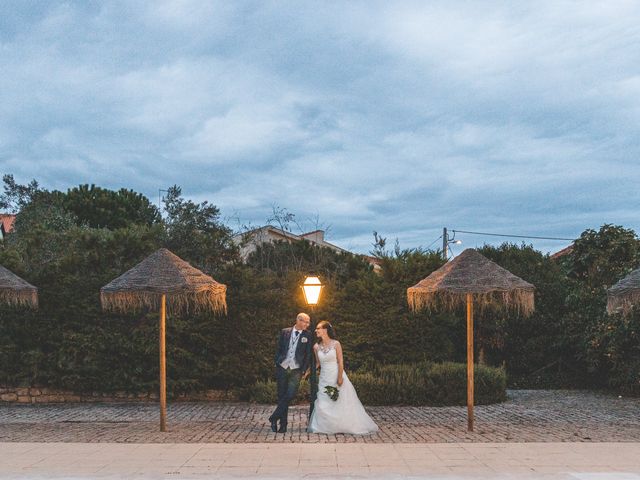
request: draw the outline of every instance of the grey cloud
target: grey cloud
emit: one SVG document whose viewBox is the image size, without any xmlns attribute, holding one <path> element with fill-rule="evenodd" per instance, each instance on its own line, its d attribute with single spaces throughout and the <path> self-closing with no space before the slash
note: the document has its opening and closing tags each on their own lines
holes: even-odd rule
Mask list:
<svg viewBox="0 0 640 480">
<path fill-rule="evenodd" d="M 269 217 L 274 204 L 294 211 L 302 223 L 318 215 L 322 223 L 332 225 L 330 240 L 361 252 L 370 251 L 373 229 L 407 247 L 428 246 L 441 232 L 442 227 L 564 237 L 609 221 L 640 229 L 637 216 L 639 168 L 640 64 L 639 9 L 631 3 L 617 2 L 595 5 L 549 2 L 526 5 L 420 2 L 327 4 L 323 11 L 308 3 L 285 9 L 278 2 L 166 2 L 152 4 L 61 2 L 26 8 L 0 4 L 0 69 L 10 74 L 0 76 L 0 169 L 28 182 L 33 176 L 52 189 L 86 182 L 140 190 L 155 201 L 159 190 L 177 182 L 187 196 L 219 205 L 224 215 L 257 225 Z M 536 247 L 551 251 L 564 243 L 538 241 Z M 465 245 L 502 239 L 466 236 Z"/>
</svg>

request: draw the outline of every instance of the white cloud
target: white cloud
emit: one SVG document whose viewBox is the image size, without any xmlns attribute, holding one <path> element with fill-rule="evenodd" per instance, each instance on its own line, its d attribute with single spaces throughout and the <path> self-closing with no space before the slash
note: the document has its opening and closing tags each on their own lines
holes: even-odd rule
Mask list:
<svg viewBox="0 0 640 480">
<path fill-rule="evenodd" d="M 191 148 L 187 153 L 201 157 L 205 161 L 223 162 L 230 159 L 235 160 L 241 155 L 245 155 L 242 161 L 250 164 L 262 157 L 265 152 L 272 153 L 274 149 L 304 140 L 306 134 L 297 126 L 295 117 L 287 106 L 251 104 L 238 104 L 219 115 L 208 118 L 188 141 Z"/>
<path fill-rule="evenodd" d="M 304 4 L 286 8 L 278 3 L 197 2 L 184 0 L 143 5 L 126 2 L 98 5 L 68 2 L 52 3 L 35 12 L 6 15 L 8 28 L 0 38 L 0 90 L 0 168 L 26 182 L 33 176 L 52 189 L 87 183 L 138 189 L 155 200 L 159 188 L 178 183 L 188 196 L 218 204 L 226 215 L 239 215 L 244 223 L 261 224 L 275 203 L 305 218 L 316 215 L 333 226 L 333 237 L 364 252 L 370 249 L 372 229 L 409 246 L 428 245 L 444 226 L 559 236 L 578 234 L 582 229 L 616 221 L 640 230 L 632 206 L 638 203 L 640 111 L 640 10 L 635 2 L 584 4 L 551 1 L 528 4 L 424 2 L 329 4 L 322 10 Z"/>
</svg>

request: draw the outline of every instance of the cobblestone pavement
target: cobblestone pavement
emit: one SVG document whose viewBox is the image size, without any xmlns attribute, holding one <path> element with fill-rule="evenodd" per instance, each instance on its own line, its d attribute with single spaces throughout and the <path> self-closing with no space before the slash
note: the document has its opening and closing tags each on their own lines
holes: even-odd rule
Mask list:
<svg viewBox="0 0 640 480">
<path fill-rule="evenodd" d="M 100 404 L 0 405 L 0 442 L 113 442 L 136 443 L 252 443 L 293 442 L 316 443 L 391 443 L 512 442 L 640 442 L 640 400 L 586 391 L 509 391 L 509 399 L 505 403 L 476 407 L 476 432 L 466 432 L 466 407 L 367 407 L 368 411 L 380 427 L 380 433 L 367 436 L 310 434 L 306 432 L 308 406 L 297 406 L 290 408 L 289 431 L 285 434 L 271 433 L 267 419 L 274 407 L 241 403 L 172 403 L 168 409 L 168 433 L 158 432 L 158 404 Z"/>
</svg>

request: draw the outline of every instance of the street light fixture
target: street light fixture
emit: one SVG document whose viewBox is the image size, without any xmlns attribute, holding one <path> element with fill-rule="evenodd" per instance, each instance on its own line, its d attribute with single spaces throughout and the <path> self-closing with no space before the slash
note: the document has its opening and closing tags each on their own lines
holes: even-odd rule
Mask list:
<svg viewBox="0 0 640 480">
<path fill-rule="evenodd" d="M 302 287 L 307 305 L 310 306 L 312 311 L 318 303 L 323 287 L 322 283 L 317 276 L 307 276 L 302 286 Z M 317 392 L 318 388 L 316 370 L 315 354 L 312 352 L 310 363 L 310 403 L 309 416 L 310 418 L 313 411 L 315 401 L 317 397 Z M 316 323 L 313 317 L 311 319 L 311 330 L 312 336 L 315 336 L 315 329 Z"/>
<path fill-rule="evenodd" d="M 454 234 L 451 238 L 448 236 L 447 228 L 443 228 L 443 233 L 442 237 L 443 241 L 443 247 L 442 251 L 445 262 L 448 261 L 448 248 L 449 244 L 455 244 L 457 245 L 462 244 L 462 240 L 455 240 L 455 229 Z"/>
<path fill-rule="evenodd" d="M 315 276 L 306 277 L 302 287 L 307 305 L 312 306 L 317 306 L 319 299 L 323 286 L 319 278 Z"/>
</svg>

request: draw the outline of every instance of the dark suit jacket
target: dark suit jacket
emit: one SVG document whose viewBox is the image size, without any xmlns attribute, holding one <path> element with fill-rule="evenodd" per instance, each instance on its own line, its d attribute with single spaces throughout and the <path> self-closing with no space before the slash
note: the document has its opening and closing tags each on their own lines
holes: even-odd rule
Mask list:
<svg viewBox="0 0 640 480">
<path fill-rule="evenodd" d="M 295 358 L 296 361 L 300 366 L 303 373 L 309 368 L 312 354 L 312 337 L 310 332 L 306 330 L 300 333 L 300 337 L 296 345 Z M 293 326 L 282 330 L 278 337 L 275 358 L 275 365 L 278 366 L 285 360 L 288 352 L 290 339 L 293 331 Z"/>
</svg>

